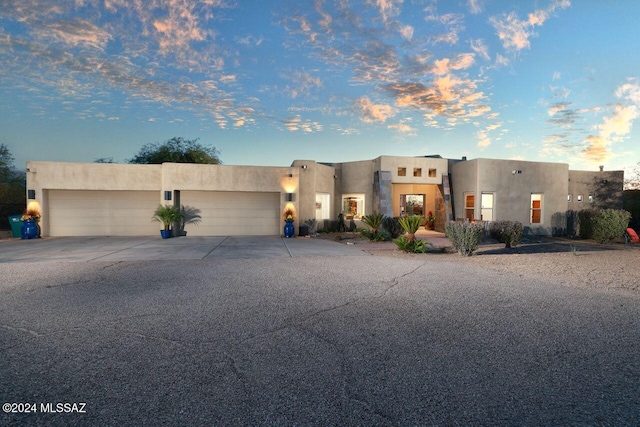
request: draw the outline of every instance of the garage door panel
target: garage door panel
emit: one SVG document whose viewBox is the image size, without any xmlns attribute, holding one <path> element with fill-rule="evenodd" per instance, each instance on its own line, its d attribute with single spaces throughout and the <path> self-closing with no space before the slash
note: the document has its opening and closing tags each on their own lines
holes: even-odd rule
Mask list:
<svg viewBox="0 0 640 427">
<path fill-rule="evenodd" d="M 201 210 L 202 222 L 198 225 L 186 225 L 188 235 L 280 235 L 280 193 L 228 192 L 181 191 L 180 199 L 182 205 L 194 207 Z"/>
<path fill-rule="evenodd" d="M 148 191 L 96 191 L 74 190 L 49 190 L 49 235 L 54 236 L 83 236 L 106 235 L 112 236 L 129 235 L 157 235 L 162 225 L 151 221 L 154 212 L 158 205 L 158 192 Z"/>
</svg>

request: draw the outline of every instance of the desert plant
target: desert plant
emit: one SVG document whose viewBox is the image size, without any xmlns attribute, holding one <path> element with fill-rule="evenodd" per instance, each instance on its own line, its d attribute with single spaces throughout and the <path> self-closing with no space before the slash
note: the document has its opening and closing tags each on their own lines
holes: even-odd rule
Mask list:
<svg viewBox="0 0 640 427">
<path fill-rule="evenodd" d="M 445 235 L 451 242 L 455 250 L 462 255 L 470 256 L 477 248 L 482 238 L 484 231 L 484 225 L 480 222 L 463 222 L 449 221 L 445 226 Z"/>
<path fill-rule="evenodd" d="M 370 227 L 372 232 L 376 233 L 380 227 L 382 223 L 384 216 L 382 213 L 377 213 L 373 214 L 367 215 L 362 218 L 363 223 L 369 227 Z"/>
<path fill-rule="evenodd" d="M 164 230 L 171 230 L 174 223 L 178 223 L 182 220 L 182 215 L 179 208 L 177 206 L 163 205 L 159 205 L 154 214 L 151 221 L 160 222 L 163 224 Z"/>
<path fill-rule="evenodd" d="M 524 227 L 519 221 L 495 221 L 490 224 L 489 231 L 492 237 L 502 243 L 504 243 L 506 248 L 509 248 L 517 245 L 521 241 L 524 229 Z"/>
<path fill-rule="evenodd" d="M 407 234 L 408 240 L 414 240 L 414 236 L 419 227 L 422 220 L 421 216 L 406 216 L 408 217 L 403 217 L 398 220 L 401 226 Z"/>
<path fill-rule="evenodd" d="M 382 226 L 387 233 L 394 239 L 398 238 L 398 237 L 404 233 L 404 230 L 400 224 L 399 218 L 395 217 L 384 217 L 382 224 Z"/>
<path fill-rule="evenodd" d="M 368 238 L 369 240 L 378 242 L 379 241 L 385 241 L 390 239 L 390 235 L 389 234 L 385 232 L 380 230 L 375 232 L 371 230 L 362 230 L 360 234 Z"/>
<path fill-rule="evenodd" d="M 593 237 L 598 243 L 610 243 L 620 238 L 626 229 L 631 218 L 631 214 L 624 210 L 606 209 L 599 212 L 592 217 Z"/>
<path fill-rule="evenodd" d="M 407 236 L 402 236 L 399 238 L 392 241 L 397 245 L 398 249 L 405 252 L 414 253 L 423 253 L 432 245 L 425 240 L 419 239 L 414 239 L 410 240 Z"/>
</svg>

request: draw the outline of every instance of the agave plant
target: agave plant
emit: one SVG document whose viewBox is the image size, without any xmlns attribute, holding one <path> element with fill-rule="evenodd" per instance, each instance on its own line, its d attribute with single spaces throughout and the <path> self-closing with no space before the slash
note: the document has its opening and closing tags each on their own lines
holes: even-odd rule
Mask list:
<svg viewBox="0 0 640 427">
<path fill-rule="evenodd" d="M 415 237 L 415 234 L 419 227 L 421 223 L 422 219 L 420 216 L 406 216 L 408 217 L 403 217 L 399 219 L 399 223 L 406 233 L 409 241 L 413 241 Z"/>
<path fill-rule="evenodd" d="M 377 233 L 379 227 L 381 226 L 384 216 L 382 213 L 375 213 L 377 214 L 372 214 L 364 216 L 362 220 L 364 224 L 371 228 L 372 233 Z"/>
</svg>

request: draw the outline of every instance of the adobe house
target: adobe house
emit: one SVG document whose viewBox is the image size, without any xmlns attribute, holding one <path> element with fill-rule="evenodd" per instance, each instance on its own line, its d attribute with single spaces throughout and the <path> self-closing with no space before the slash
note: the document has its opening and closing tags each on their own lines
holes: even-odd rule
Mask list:
<svg viewBox="0 0 640 427">
<path fill-rule="evenodd" d="M 623 171 L 604 172 L 570 171 L 567 164 L 488 159 L 450 160 L 435 156 L 415 157 L 381 156 L 371 160 L 337 163 L 321 163 L 311 160 L 297 160 L 289 167 L 180 164 L 145 165 L 49 162 L 27 162 L 28 202 L 40 204 L 42 236 L 158 235 L 159 224 L 150 221 L 157 204 L 186 205 L 201 209 L 202 223 L 187 229 L 189 235 L 281 235 L 284 223 L 281 215 L 287 207 L 296 211 L 296 227 L 307 219 L 336 220 L 341 212 L 348 221 L 358 222 L 365 215 L 379 212 L 389 216 L 402 216 L 410 212 L 424 216 L 430 211 L 435 215 L 435 229 L 443 232 L 446 221 L 452 219 L 487 220 L 518 220 L 532 233 L 550 234 L 553 214 L 573 209 L 578 195 L 583 194 L 582 207 L 604 200 L 613 207 L 621 205 Z"/>
</svg>

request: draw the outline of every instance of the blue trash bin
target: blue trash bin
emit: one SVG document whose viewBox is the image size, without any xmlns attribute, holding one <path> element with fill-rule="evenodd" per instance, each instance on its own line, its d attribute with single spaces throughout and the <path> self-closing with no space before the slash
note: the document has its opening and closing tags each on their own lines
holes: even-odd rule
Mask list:
<svg viewBox="0 0 640 427">
<path fill-rule="evenodd" d="M 8 217 L 10 224 L 12 232 L 12 236 L 15 238 L 21 238 L 21 229 L 23 224 L 22 223 L 21 219 L 22 215 L 12 215 Z"/>
</svg>

